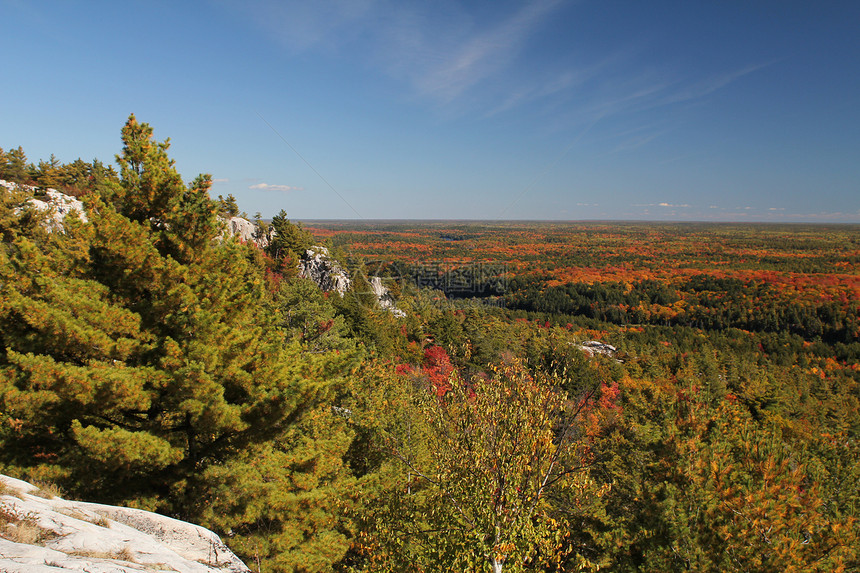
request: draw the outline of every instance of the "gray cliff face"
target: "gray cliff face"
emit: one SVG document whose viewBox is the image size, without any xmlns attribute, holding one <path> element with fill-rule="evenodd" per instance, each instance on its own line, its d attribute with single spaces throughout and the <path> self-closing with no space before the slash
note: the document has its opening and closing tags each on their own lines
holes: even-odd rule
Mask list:
<svg viewBox="0 0 860 573">
<path fill-rule="evenodd" d="M 341 297 L 354 286 L 346 272 L 335 259 L 331 257 L 328 250 L 321 246 L 314 246 L 307 250 L 299 263 L 299 276 L 313 280 L 321 290 L 328 292 L 337 292 Z M 379 276 L 368 277 L 370 287 L 378 302 L 379 307 L 390 312 L 396 316 L 401 318 L 406 316 L 405 312 L 396 308 L 395 301 Z"/>
<path fill-rule="evenodd" d="M 299 276 L 313 280 L 321 290 L 327 292 L 336 291 L 342 298 L 346 291 L 350 288 L 351 282 L 346 272 L 342 269 L 337 261 L 330 257 L 328 250 L 320 245 L 309 248 L 299 262 Z"/>
<path fill-rule="evenodd" d="M 608 356 L 614 356 L 617 350 L 614 346 L 599 341 L 591 340 L 590 341 L 586 341 L 580 344 L 580 349 L 589 356 L 593 356 L 596 354 L 600 354 Z"/>
<path fill-rule="evenodd" d="M 48 189 L 41 194 L 35 186 L 22 185 L 0 179 L 0 187 L 11 190 L 21 189 L 34 194 L 39 193 L 39 198 L 31 198 L 18 208 L 19 212 L 27 207 L 33 208 L 45 215 L 44 222 L 45 228 L 49 231 L 63 231 L 63 221 L 67 215 L 75 215 L 84 223 L 89 222 L 83 204 L 80 200 L 53 189 Z M 224 226 L 220 239 L 234 235 L 244 242 L 252 243 L 261 248 L 268 246 L 271 232 L 267 234 L 262 233 L 255 223 L 241 217 L 218 218 Z"/>
<path fill-rule="evenodd" d="M 617 352 L 617 348 L 609 344 L 594 340 L 585 341 L 578 345 L 579 349 L 583 351 L 587 356 L 592 357 L 596 355 L 601 355 L 614 358 L 617 363 L 623 363 L 623 360 L 616 357 Z"/>
</svg>

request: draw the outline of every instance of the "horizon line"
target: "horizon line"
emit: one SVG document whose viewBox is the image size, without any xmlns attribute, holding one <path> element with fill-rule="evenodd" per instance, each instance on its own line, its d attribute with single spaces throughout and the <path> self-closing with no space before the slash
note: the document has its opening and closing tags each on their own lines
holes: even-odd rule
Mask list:
<svg viewBox="0 0 860 573">
<path fill-rule="evenodd" d="M 297 218 L 291 220 L 304 223 L 347 223 L 351 224 L 418 223 L 434 224 L 439 223 L 464 223 L 499 224 L 508 223 L 531 224 L 647 224 L 685 224 L 742 225 L 799 225 L 822 226 L 853 226 L 860 227 L 860 222 L 814 221 L 795 220 L 791 221 L 749 221 L 727 220 L 686 220 L 610 219 L 482 219 L 432 218 Z M 271 218 L 263 220 L 269 222 Z"/>
</svg>

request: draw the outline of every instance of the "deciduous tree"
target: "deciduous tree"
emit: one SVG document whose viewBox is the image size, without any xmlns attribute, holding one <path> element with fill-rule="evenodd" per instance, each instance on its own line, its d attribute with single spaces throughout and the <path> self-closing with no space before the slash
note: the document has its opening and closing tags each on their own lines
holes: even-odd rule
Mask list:
<svg viewBox="0 0 860 573">
<path fill-rule="evenodd" d="M 383 560 L 392 571 L 408 567 L 425 570 L 463 570 L 521 571 L 532 567 L 557 565 L 571 548 L 565 543 L 565 529 L 547 502 L 550 491 L 564 490 L 570 498 L 602 495 L 603 491 L 589 479 L 589 456 L 580 434 L 579 421 L 591 395 L 569 398 L 560 391 L 561 380 L 543 375 L 532 376 L 516 361 L 496 366 L 489 376 L 466 381 L 453 374 L 450 380 L 451 389 L 441 398 L 431 387 L 421 387 L 413 398 L 411 410 L 397 413 L 399 423 L 386 429 L 384 448 L 401 463 L 405 479 L 399 492 L 388 499 L 386 507 L 400 518 L 377 524 L 377 535 L 372 541 L 387 558 Z M 580 555 L 579 564 L 585 568 L 590 564 Z"/>
</svg>

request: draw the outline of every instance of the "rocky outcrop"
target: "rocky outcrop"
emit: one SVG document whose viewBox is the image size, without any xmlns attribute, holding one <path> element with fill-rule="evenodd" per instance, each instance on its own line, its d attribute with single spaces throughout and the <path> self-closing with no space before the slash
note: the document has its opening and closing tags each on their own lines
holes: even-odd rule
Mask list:
<svg viewBox="0 0 860 573">
<path fill-rule="evenodd" d="M 311 246 L 299 262 L 299 276 L 313 280 L 321 290 L 328 292 L 335 291 L 342 297 L 350 287 L 351 282 L 347 274 L 336 260 L 331 257 L 327 248 L 320 246 Z"/>
<path fill-rule="evenodd" d="M 396 304 L 394 299 L 391 295 L 389 290 L 383 283 L 381 277 L 374 276 L 370 278 L 369 284 L 381 308 L 390 312 L 397 317 L 402 318 L 406 316 L 405 312 L 396 308 Z"/>
<path fill-rule="evenodd" d="M 271 237 L 272 230 L 268 233 L 263 233 L 256 223 L 250 221 L 242 217 L 219 217 L 219 220 L 223 222 L 224 228 L 221 237 L 233 236 L 238 238 L 243 242 L 248 243 L 252 243 L 261 248 L 268 247 Z"/>
<path fill-rule="evenodd" d="M 608 356 L 613 356 L 617 351 L 616 347 L 599 341 L 592 340 L 590 341 L 586 341 L 580 344 L 580 349 L 590 356 L 597 354 L 602 354 Z"/>
<path fill-rule="evenodd" d="M 592 357 L 598 354 L 614 358 L 619 363 L 624 362 L 616 357 L 617 348 L 611 345 L 595 340 L 590 341 L 586 341 L 578 345 L 579 348 L 590 357 Z"/>
<path fill-rule="evenodd" d="M 63 570 L 85 571 L 93 573 L 136 573 L 149 570 L 175 571 L 182 573 L 249 573 L 248 569 L 213 532 L 198 526 L 142 510 L 67 500 L 42 494 L 38 488 L 28 483 L 0 475 L 0 571 L 8 573 L 57 573 Z"/>
<path fill-rule="evenodd" d="M 76 198 L 50 188 L 45 191 L 40 191 L 37 187 L 19 184 L 0 179 L 0 187 L 11 190 L 21 189 L 37 196 L 27 200 L 25 204 L 18 208 L 18 212 L 29 206 L 46 215 L 45 226 L 50 231 L 62 231 L 64 218 L 71 213 L 77 215 L 82 222 L 89 222 L 82 202 Z M 272 231 L 264 234 L 255 223 L 241 217 L 218 217 L 224 227 L 220 237 L 237 236 L 241 241 L 252 243 L 261 248 L 267 247 L 270 241 Z"/>
<path fill-rule="evenodd" d="M 45 214 L 45 228 L 49 231 L 62 231 L 64 218 L 70 214 L 76 215 L 83 223 L 88 221 L 84 207 L 82 202 L 76 198 L 50 188 L 45 191 L 41 192 L 35 187 L 27 185 L 21 185 L 4 180 L 0 180 L 0 187 L 10 190 L 21 189 L 38 194 L 38 198 L 34 197 L 27 200 L 25 204 L 18 208 L 18 213 L 28 206 L 40 212 Z"/>
</svg>

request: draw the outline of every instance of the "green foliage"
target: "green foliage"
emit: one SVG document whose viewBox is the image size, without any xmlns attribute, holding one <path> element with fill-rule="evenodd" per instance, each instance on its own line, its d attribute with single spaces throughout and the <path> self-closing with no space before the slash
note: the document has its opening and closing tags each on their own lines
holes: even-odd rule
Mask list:
<svg viewBox="0 0 860 573">
<path fill-rule="evenodd" d="M 47 234 L 9 203 L 2 204 L 0 264 L 0 413 L 0 468 L 17 475 L 53 477 L 77 496 L 157 510 L 227 530 L 240 524 L 250 536 L 263 534 L 273 549 L 265 554 L 273 570 L 295 570 L 303 559 L 324 568 L 343 554 L 345 541 L 324 547 L 321 538 L 341 535 L 333 513 L 335 485 L 349 479 L 339 460 L 349 445 L 350 433 L 316 421 L 336 397 L 356 358 L 347 345 L 327 342 L 311 355 L 282 330 L 282 317 L 297 301 L 275 302 L 250 247 L 232 241 L 216 244 L 215 205 L 208 197 L 209 176 L 201 176 L 186 187 L 166 155 L 167 145 L 151 141 L 152 129 L 131 117 L 123 130 L 122 180 L 114 195 L 87 198 L 89 224 L 67 222 L 64 232 Z M 251 455 L 288 476 L 268 498 L 255 500 L 261 507 L 253 519 L 244 519 L 242 510 L 225 497 L 223 504 L 206 505 L 223 482 L 242 481 Z M 323 514 L 301 511 L 313 498 Z M 287 546 L 296 556 L 291 564 L 281 555 Z M 320 535 L 294 536 L 295 527 Z"/>
<path fill-rule="evenodd" d="M 20 183 L 27 183 L 30 181 L 31 167 L 27 162 L 26 154 L 21 146 L 17 148 L 4 152 L 0 148 L 0 179 Z"/>
<path fill-rule="evenodd" d="M 497 367 L 489 377 L 477 377 L 467 383 L 455 375 L 450 378 L 451 390 L 441 398 L 430 388 L 418 386 L 409 398 L 398 397 L 390 424 L 380 429 L 383 448 L 402 463 L 403 482 L 399 491 L 389 493 L 380 509 L 383 515 L 394 510 L 396 519 L 379 519 L 371 542 L 380 545 L 373 559 L 385 570 L 401 570 L 408 566 L 424 570 L 481 569 L 520 571 L 539 566 L 553 566 L 574 549 L 566 545 L 563 525 L 553 518 L 548 493 L 562 491 L 575 503 L 606 491 L 594 485 L 587 474 L 588 454 L 581 439 L 581 416 L 590 400 L 588 395 L 572 401 L 557 390 L 560 380 L 528 374 L 520 365 L 513 363 Z M 581 554 L 574 558 L 583 568 L 590 563 Z"/>
<path fill-rule="evenodd" d="M 346 553 L 350 543 L 341 515 L 357 494 L 354 488 L 355 481 L 341 459 L 353 438 L 344 419 L 333 412 L 331 407 L 323 406 L 304 415 L 303 420 L 273 440 L 244 450 L 227 466 L 211 465 L 200 478 L 209 485 L 205 496 L 197 501 L 202 524 L 220 531 L 231 531 L 231 547 L 252 562 L 263 561 L 267 570 L 284 571 L 326 571 Z"/>
<path fill-rule="evenodd" d="M 727 404 L 711 413 L 710 419 L 701 417 L 706 412 L 692 405 L 678 425 L 686 431 L 670 440 L 680 462 L 671 472 L 663 505 L 672 518 L 665 521 L 672 546 L 655 551 L 649 559 L 653 570 L 677 566 L 702 571 L 840 571 L 856 557 L 857 534 L 853 518 L 830 515 L 822 502 L 819 487 L 777 432 L 755 426 L 744 411 Z"/>
<path fill-rule="evenodd" d="M 226 199 L 219 195 L 217 201 L 219 212 L 227 216 L 232 217 L 238 216 L 240 211 L 236 199 L 232 194 L 228 194 Z"/>
<path fill-rule="evenodd" d="M 277 262 L 287 258 L 305 255 L 306 250 L 313 244 L 313 236 L 298 224 L 290 223 L 286 211 L 282 210 L 273 218 L 270 226 L 274 233 L 267 249 L 270 256 Z"/>
<path fill-rule="evenodd" d="M 158 226 L 164 223 L 163 218 L 185 191 L 181 178 L 174 168 L 174 162 L 166 156 L 170 141 L 159 142 L 152 140 L 153 130 L 148 124 L 138 122 L 132 113 L 122 130 L 123 152 L 115 157 L 120 167 L 121 183 L 115 201 L 118 212 L 132 221 L 141 222 L 155 219 L 154 224 Z"/>
<path fill-rule="evenodd" d="M 81 197 L 93 193 L 106 196 L 111 194 L 111 189 L 118 183 L 117 172 L 111 167 L 107 167 L 96 159 L 89 163 L 79 159 L 64 165 L 53 155 L 46 161 L 39 161 L 38 165 L 28 164 L 24 150 L 20 147 L 6 152 L 0 149 L 0 179 L 22 184 L 31 184 L 41 189 L 54 188 L 72 196 Z"/>
<path fill-rule="evenodd" d="M 321 291 L 312 280 L 296 278 L 283 283 L 275 298 L 279 306 L 283 328 L 301 342 L 306 351 L 314 353 L 354 349 L 354 343 L 349 337 L 345 319 L 337 311 L 329 296 Z"/>
<path fill-rule="evenodd" d="M 273 240 L 267 251 L 219 238 L 218 215 L 239 213 L 234 197 L 210 199 L 208 174 L 185 184 L 150 127 L 131 116 L 122 133 L 119 173 L 97 161 L 62 164 L 54 156 L 32 165 L 21 148 L 0 153 L 0 177 L 37 187 L 0 192 L 0 471 L 60 485 L 77 497 L 155 509 L 215 528 L 250 565 L 268 571 L 601 570 L 622 571 L 857 571 L 860 530 L 860 353 L 856 269 L 859 241 L 855 227 L 672 225 L 388 225 L 377 229 L 341 227 L 332 243 L 379 251 L 374 270 L 392 284 L 405 319 L 378 309 L 360 257 L 348 261 L 355 288 L 341 298 L 295 276 L 299 256 L 316 240 L 282 211 L 272 222 Z M 27 199 L 50 185 L 84 198 L 89 223 L 70 217 L 59 231 L 48 232 Z M 610 357 L 586 354 L 581 342 L 596 339 L 618 347 Z M 438 253 L 438 261 L 477 261 L 479 267 L 414 261 L 409 252 Z M 407 279 L 421 268 L 434 270 L 421 285 Z M 491 307 L 503 292 L 507 308 Z M 473 279 L 472 292 L 458 288 Z"/>
</svg>

